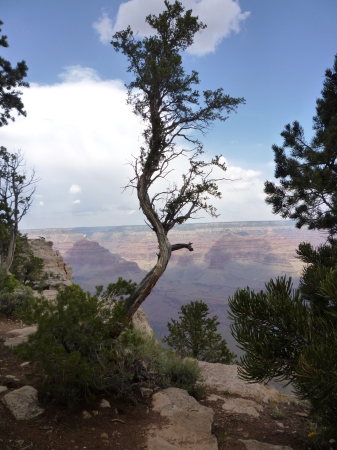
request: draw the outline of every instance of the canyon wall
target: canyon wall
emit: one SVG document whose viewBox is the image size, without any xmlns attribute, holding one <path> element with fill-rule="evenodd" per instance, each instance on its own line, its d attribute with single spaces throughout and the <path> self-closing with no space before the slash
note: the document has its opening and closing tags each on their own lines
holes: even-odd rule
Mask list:
<svg viewBox="0 0 337 450">
<path fill-rule="evenodd" d="M 183 225 L 169 232 L 170 243 L 192 242 L 194 251 L 181 250 L 173 253 L 171 260 L 166 271 L 143 306 L 151 325 L 160 337 L 165 333 L 167 322 L 172 318 L 176 318 L 181 305 L 193 300 L 201 299 L 209 305 L 211 314 L 217 314 L 221 323 L 221 330 L 229 341 L 227 312 L 229 296 L 233 295 L 236 289 L 248 286 L 252 289 L 259 290 L 264 289 L 264 283 L 273 277 L 286 274 L 292 277 L 296 287 L 303 265 L 296 257 L 296 248 L 300 242 L 308 241 L 316 246 L 325 241 L 325 236 L 317 232 L 296 229 L 292 221 L 274 221 L 272 222 L 239 222 Z M 29 237 L 40 235 L 54 242 L 54 248 L 60 251 L 73 268 L 74 281 L 92 291 L 96 285 L 117 281 L 118 276 L 138 282 L 156 262 L 158 247 L 154 233 L 146 226 L 126 226 L 124 227 L 107 227 L 62 229 L 28 230 Z"/>
</svg>

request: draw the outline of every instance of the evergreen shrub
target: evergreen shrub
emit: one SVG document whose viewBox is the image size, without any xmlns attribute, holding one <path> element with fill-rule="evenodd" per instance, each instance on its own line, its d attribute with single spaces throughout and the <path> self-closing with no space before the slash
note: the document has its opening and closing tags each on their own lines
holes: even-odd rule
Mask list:
<svg viewBox="0 0 337 450">
<path fill-rule="evenodd" d="M 166 350 L 152 337 L 146 337 L 124 320 L 124 301 L 107 301 L 103 294 L 101 298 L 84 291 L 77 285 L 72 285 L 59 292 L 54 303 L 42 298 L 30 300 L 29 309 L 26 304 L 23 313 L 26 322 L 34 322 L 38 324 L 37 332 L 29 336 L 28 343 L 22 344 L 16 350 L 21 357 L 39 361 L 43 376 L 43 388 L 52 397 L 70 404 L 82 398 L 93 399 L 97 393 L 105 392 L 115 397 L 132 394 L 132 390 L 140 386 L 150 386 L 157 385 L 165 387 L 172 385 L 186 389 L 193 395 L 200 373 L 196 363 L 179 361 L 170 351 Z"/>
<path fill-rule="evenodd" d="M 217 321 L 218 316 L 209 317 L 209 310 L 207 304 L 201 301 L 192 301 L 186 305 L 182 305 L 179 314 L 179 320 L 172 319 L 167 325 L 169 334 L 163 338 L 163 342 L 168 344 L 172 348 L 179 353 L 182 358 L 188 357 L 212 363 L 216 363 L 231 364 L 237 355 L 231 352 L 228 347 L 225 339 L 223 339 L 220 333 L 217 333 L 217 329 L 220 322 Z"/>
<path fill-rule="evenodd" d="M 9 317 L 13 317 L 15 315 L 15 311 L 19 308 L 22 308 L 24 304 L 25 304 L 33 299 L 33 292 L 31 288 L 20 284 L 14 275 L 8 275 L 5 267 L 0 267 L 0 313 L 2 313 Z"/>
<path fill-rule="evenodd" d="M 332 268 L 333 255 L 337 255 L 336 251 L 327 244 L 315 250 L 308 244 L 304 244 L 299 247 L 298 253 L 302 259 L 312 263 L 304 268 L 300 283 L 300 290 L 294 290 L 290 278 L 280 277 L 267 283 L 265 291 L 255 293 L 248 288 L 237 290 L 233 297 L 229 299 L 230 312 L 229 316 L 232 321 L 231 330 L 241 349 L 245 350 L 245 355 L 241 357 L 239 372 L 240 377 L 250 382 L 268 381 L 273 378 L 293 384 L 297 398 L 310 401 L 312 417 L 319 426 L 318 438 L 322 439 L 335 437 L 337 432 L 337 349 L 337 260 Z M 329 256 L 324 266 L 324 255 Z"/>
</svg>

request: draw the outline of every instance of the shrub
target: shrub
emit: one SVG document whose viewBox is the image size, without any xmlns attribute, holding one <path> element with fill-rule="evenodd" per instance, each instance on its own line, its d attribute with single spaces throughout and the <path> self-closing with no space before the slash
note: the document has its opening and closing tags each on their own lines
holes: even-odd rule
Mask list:
<svg viewBox="0 0 337 450">
<path fill-rule="evenodd" d="M 44 277 L 43 273 L 44 261 L 40 258 L 35 256 L 29 245 L 27 235 L 23 235 L 18 231 L 14 259 L 10 270 L 15 276 L 20 283 L 25 285 L 28 284 L 35 289 L 39 289 L 42 290 Z"/>
<path fill-rule="evenodd" d="M 178 361 L 153 338 L 145 337 L 123 319 L 123 301 L 113 301 L 113 308 L 105 299 L 85 293 L 78 285 L 73 285 L 59 292 L 55 302 L 49 302 L 44 299 L 33 299 L 23 312 L 26 321 L 38 323 L 37 332 L 29 336 L 29 342 L 18 347 L 16 351 L 23 357 L 40 361 L 44 377 L 43 387 L 54 397 L 69 404 L 81 398 L 92 399 L 98 392 L 106 392 L 113 396 L 120 396 L 131 393 L 133 387 L 143 385 L 176 386 L 186 388 L 192 393 L 200 372 L 194 363 Z M 164 363 L 168 359 L 171 363 Z"/>
<path fill-rule="evenodd" d="M 170 352 L 166 352 L 166 358 L 162 360 L 162 372 L 167 381 L 162 383 L 163 386 L 171 386 L 187 390 L 189 394 L 196 398 L 198 400 L 205 394 L 206 388 L 201 377 L 201 370 L 198 365 L 197 360 L 186 358 L 184 360 Z"/>
<path fill-rule="evenodd" d="M 22 307 L 26 302 L 30 301 L 33 297 L 33 293 L 32 289 L 26 286 L 20 284 L 14 275 L 8 275 L 5 268 L 3 266 L 0 270 L 0 312 L 10 317 L 14 315 L 15 310 Z"/>
<path fill-rule="evenodd" d="M 266 290 L 256 293 L 247 289 L 238 289 L 229 301 L 230 311 L 229 316 L 232 320 L 231 330 L 234 337 L 245 352 L 240 361 L 239 376 L 250 382 L 270 381 L 274 376 L 277 380 L 292 383 L 298 398 L 310 401 L 313 417 L 319 426 L 319 437 L 335 437 L 337 430 L 337 409 L 336 405 L 337 387 L 336 369 L 337 365 L 337 268 L 322 265 L 323 255 L 329 253 L 327 248 L 324 246 L 315 251 L 311 248 L 312 257 L 310 266 L 304 269 L 300 284 L 300 291 L 294 291 L 291 280 L 281 277 L 266 283 Z M 313 274 L 317 284 L 312 284 Z M 301 296 L 304 291 L 307 297 Z M 332 261 L 329 254 L 328 262 Z"/>
</svg>

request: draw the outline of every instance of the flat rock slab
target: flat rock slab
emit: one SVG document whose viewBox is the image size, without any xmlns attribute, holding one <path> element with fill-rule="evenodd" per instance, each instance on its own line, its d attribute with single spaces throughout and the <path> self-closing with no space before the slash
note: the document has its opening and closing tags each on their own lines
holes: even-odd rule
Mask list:
<svg viewBox="0 0 337 450">
<path fill-rule="evenodd" d="M 258 401 L 267 403 L 270 399 L 274 399 L 275 401 L 279 401 L 280 397 L 277 390 L 271 386 L 258 383 L 250 384 L 238 378 L 238 365 L 226 365 L 218 363 L 210 363 L 199 361 L 198 364 L 201 369 L 201 373 L 205 380 L 205 384 L 210 387 L 214 388 L 220 392 L 227 392 L 231 394 L 235 394 L 247 398 L 254 399 Z"/>
<path fill-rule="evenodd" d="M 3 397 L 2 402 L 9 408 L 11 412 L 17 420 L 27 420 L 35 417 L 39 415 L 45 411 L 39 407 L 38 402 L 38 393 L 36 389 L 30 386 L 25 386 L 7 394 Z"/>
<path fill-rule="evenodd" d="M 266 443 L 264 443 L 254 440 L 238 440 L 244 444 L 247 450 L 291 450 L 293 449 L 287 446 L 274 445 Z"/>
<path fill-rule="evenodd" d="M 240 398 L 227 399 L 222 406 L 222 409 L 229 412 L 240 414 L 246 414 L 255 418 L 257 418 L 260 416 L 258 411 L 263 411 L 263 407 L 254 401 L 246 399 Z"/>
<path fill-rule="evenodd" d="M 256 418 L 260 417 L 258 411 L 263 411 L 263 407 L 255 401 L 247 399 L 239 398 L 235 398 L 227 399 L 218 395 L 214 394 L 210 394 L 207 399 L 214 402 L 221 401 L 222 403 L 222 409 L 229 412 L 240 414 L 246 414 Z"/>
<path fill-rule="evenodd" d="M 216 437 L 211 434 L 211 429 L 213 421 L 214 413 L 212 409 L 201 405 L 184 390 L 176 388 L 169 388 L 155 394 L 152 398 L 153 410 L 159 412 L 162 417 L 166 417 L 168 421 L 167 425 L 163 425 L 161 429 L 157 428 L 150 431 L 148 437 L 148 450 L 187 450 L 191 449 L 196 450 L 218 450 Z"/>
<path fill-rule="evenodd" d="M 7 338 L 4 344 L 6 346 L 14 347 L 28 340 L 28 336 L 33 333 L 37 331 L 37 326 L 30 326 L 32 327 L 27 327 L 20 329 L 15 329 L 8 332 L 7 331 L 7 335 L 14 336 L 14 337 Z"/>
</svg>

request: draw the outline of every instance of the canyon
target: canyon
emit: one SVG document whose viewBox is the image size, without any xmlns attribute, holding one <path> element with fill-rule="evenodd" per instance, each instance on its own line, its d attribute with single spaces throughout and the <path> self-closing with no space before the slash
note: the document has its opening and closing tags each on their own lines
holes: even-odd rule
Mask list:
<svg viewBox="0 0 337 450">
<path fill-rule="evenodd" d="M 227 317 L 228 297 L 233 295 L 237 288 L 249 287 L 255 290 L 264 289 L 264 283 L 274 277 L 284 275 L 291 276 L 296 288 L 303 265 L 296 257 L 296 248 L 300 242 L 311 242 L 315 247 L 326 240 L 325 234 L 304 229 L 298 230 L 292 221 L 271 221 L 269 222 L 224 222 L 200 224 L 185 224 L 170 231 L 169 236 L 171 244 L 192 242 L 194 251 L 181 250 L 174 252 L 165 273 L 143 305 L 151 326 L 158 337 L 162 337 L 166 331 L 167 322 L 172 318 L 177 318 L 180 306 L 193 300 L 201 299 L 207 303 L 212 315 L 217 314 L 220 322 L 219 328 L 233 349 L 234 343 L 229 331 L 229 322 Z M 158 249 L 155 234 L 146 226 L 125 226 L 121 227 L 104 227 L 61 229 L 24 230 L 30 239 L 42 236 L 54 243 L 53 250 L 58 250 L 65 260 L 73 268 L 73 281 L 94 294 L 96 285 L 106 285 L 117 280 L 119 276 L 139 282 L 156 261 Z"/>
</svg>

